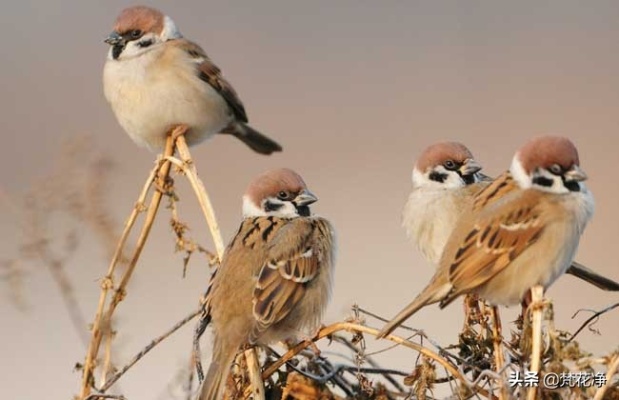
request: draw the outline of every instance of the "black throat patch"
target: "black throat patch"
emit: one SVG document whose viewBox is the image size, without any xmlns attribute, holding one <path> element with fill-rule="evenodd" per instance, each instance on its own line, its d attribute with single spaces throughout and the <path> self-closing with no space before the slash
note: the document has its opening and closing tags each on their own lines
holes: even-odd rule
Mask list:
<svg viewBox="0 0 619 400">
<path fill-rule="evenodd" d="M 575 181 L 568 181 L 564 179 L 566 178 L 562 178 L 563 182 L 563 184 L 569 191 L 574 192 L 580 192 L 581 188 L 579 182 Z"/>
<path fill-rule="evenodd" d="M 310 215 L 310 211 L 309 206 L 305 205 L 306 206 L 296 206 L 297 211 L 299 215 L 305 217 L 309 217 Z"/>
<path fill-rule="evenodd" d="M 117 44 L 112 47 L 112 53 L 113 59 L 117 60 L 121 54 L 125 47 L 125 44 Z"/>
<path fill-rule="evenodd" d="M 465 175 L 459 174 L 463 181 L 464 181 L 465 185 L 469 185 L 475 183 L 475 175 L 473 174 Z"/>
</svg>

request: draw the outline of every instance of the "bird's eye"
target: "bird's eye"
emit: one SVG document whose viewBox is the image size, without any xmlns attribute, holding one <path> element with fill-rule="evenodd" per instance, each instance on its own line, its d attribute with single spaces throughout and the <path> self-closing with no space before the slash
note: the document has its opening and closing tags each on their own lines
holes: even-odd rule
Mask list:
<svg viewBox="0 0 619 400">
<path fill-rule="evenodd" d="M 141 37 L 142 35 L 142 31 L 140 30 L 132 30 L 130 33 L 131 38 L 136 39 Z"/>
<path fill-rule="evenodd" d="M 277 196 L 280 200 L 287 200 L 289 197 L 289 193 L 285 191 L 280 191 Z"/>
<path fill-rule="evenodd" d="M 556 164 L 553 164 L 550 168 L 550 172 L 556 175 L 560 175 L 562 173 L 562 169 L 560 165 Z"/>
<path fill-rule="evenodd" d="M 456 163 L 452 160 L 446 160 L 443 164 L 444 167 L 449 170 L 452 170 L 456 169 Z"/>
</svg>

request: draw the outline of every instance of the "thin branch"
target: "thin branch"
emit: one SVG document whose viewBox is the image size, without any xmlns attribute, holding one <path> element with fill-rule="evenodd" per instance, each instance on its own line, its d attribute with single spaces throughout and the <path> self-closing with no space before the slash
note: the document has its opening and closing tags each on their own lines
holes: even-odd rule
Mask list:
<svg viewBox="0 0 619 400">
<path fill-rule="evenodd" d="M 193 312 L 178 322 L 165 333 L 154 339 L 142 350 L 137 354 L 121 369 L 111 377 L 99 391 L 103 393 L 107 390 L 134 365 L 160 343 L 190 321 L 200 314 L 201 310 L 193 311 Z"/>
<path fill-rule="evenodd" d="M 426 340 L 430 342 L 433 346 L 441 352 L 445 352 L 451 356 L 456 357 L 450 353 L 446 352 L 444 348 L 427 336 L 423 330 L 419 329 L 413 328 L 404 324 L 402 324 L 397 327 L 415 333 L 407 338 L 411 338 L 417 336 L 421 336 L 422 340 Z M 355 311 L 369 316 L 381 322 L 387 323 L 391 320 L 380 316 L 367 310 L 362 308 L 355 304 L 352 309 Z M 376 354 L 375 352 L 371 354 Z"/>
<path fill-rule="evenodd" d="M 616 353 L 609 362 L 606 375 L 606 382 L 602 387 L 598 389 L 593 400 L 602 400 L 604 397 L 604 395 L 610 385 L 612 381 L 612 378 L 619 368 L 619 353 Z"/>
<path fill-rule="evenodd" d="M 101 292 L 92 329 L 91 339 L 84 366 L 80 399 L 84 399 L 88 397 L 91 387 L 94 383 L 93 373 L 103 334 L 102 327 L 104 321 L 109 324 L 117 304 L 125 297 L 125 288 L 128 283 L 149 233 L 162 196 L 160 191 L 154 191 L 148 210 L 146 218 L 132 257 L 119 286 L 116 290 L 108 309 L 104 315 L 104 310 L 107 299 L 108 293 L 114 286 L 113 278 L 116 266 L 121 257 L 126 241 L 139 213 L 143 211 L 145 198 L 152 184 L 157 176 L 160 183 L 164 183 L 170 171 L 170 163 L 164 159 L 173 154 L 174 148 L 171 136 L 167 139 L 162 161 L 150 174 L 143 188 L 131 214 L 127 221 L 113 257 L 107 274 L 101 283 Z"/>
<path fill-rule="evenodd" d="M 127 400 L 125 399 L 127 398 L 122 395 L 99 394 L 98 394 L 91 394 L 85 399 L 88 400 L 97 400 L 106 399 L 123 400 Z"/>
<path fill-rule="evenodd" d="M 581 309 L 577 311 L 572 315 L 572 319 L 576 317 L 579 313 L 583 311 L 587 311 L 594 312 L 594 314 L 584 322 L 568 340 L 570 342 L 586 327 L 593 321 L 593 323 L 597 322 L 600 316 L 618 307 L 619 307 L 619 303 L 615 303 L 599 311 Z"/>
<path fill-rule="evenodd" d="M 355 351 L 357 350 L 353 343 L 352 343 L 347 339 L 341 336 L 337 335 L 333 335 L 333 340 L 337 341 L 343 344 L 351 350 Z M 383 375 L 387 381 L 391 383 L 397 390 L 404 391 L 404 388 L 392 377 L 388 374 Z M 369 355 L 367 353 L 365 356 L 365 361 L 371 365 L 374 369 L 380 369 L 377 362 Z"/>
<path fill-rule="evenodd" d="M 318 333 L 313 339 L 304 341 L 298 344 L 291 349 L 280 358 L 263 371 L 261 379 L 266 380 L 284 364 L 291 359 L 297 354 L 308 347 L 314 342 L 328 336 L 340 331 L 347 331 L 356 333 L 360 332 L 369 334 L 375 336 L 380 332 L 376 329 L 350 322 L 342 322 L 333 324 L 322 329 Z M 445 367 L 448 371 L 469 387 L 469 383 L 462 373 L 449 362 L 431 350 L 427 348 L 394 335 L 389 335 L 383 339 L 397 343 L 414 350 L 434 360 Z M 473 389 L 477 391 L 484 396 L 496 399 L 496 396 L 484 389 L 475 386 Z"/>
</svg>

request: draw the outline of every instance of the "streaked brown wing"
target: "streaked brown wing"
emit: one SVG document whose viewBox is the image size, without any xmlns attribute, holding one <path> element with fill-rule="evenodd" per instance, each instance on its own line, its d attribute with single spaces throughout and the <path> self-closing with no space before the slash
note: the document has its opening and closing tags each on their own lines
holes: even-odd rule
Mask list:
<svg viewBox="0 0 619 400">
<path fill-rule="evenodd" d="M 185 39 L 178 39 L 177 45 L 182 48 L 192 57 L 196 60 L 198 76 L 221 94 L 228 104 L 233 112 L 235 117 L 242 122 L 248 122 L 248 120 L 245 109 L 238 95 L 232 86 L 223 76 L 221 71 L 209 58 L 202 48 L 198 45 Z"/>
<path fill-rule="evenodd" d="M 541 220 L 542 214 L 539 205 L 539 195 L 534 191 L 526 191 L 521 195 L 515 196 L 504 204 L 498 204 L 498 209 L 494 209 L 489 212 L 480 212 L 473 226 L 464 237 L 455 254 L 449 268 L 449 279 L 453 286 L 452 292 L 441 302 L 442 306 L 446 305 L 459 295 L 468 292 L 482 285 L 505 268 L 526 249 L 539 238 L 544 226 Z"/>
<path fill-rule="evenodd" d="M 292 220 L 276 234 L 269 246 L 268 261 L 262 268 L 259 275 L 253 298 L 253 312 L 257 323 L 250 335 L 250 342 L 255 342 L 268 327 L 284 319 L 291 311 L 303 296 L 307 285 L 318 275 L 321 261 L 320 250 L 316 247 L 314 237 L 315 225 L 307 220 Z"/>
<path fill-rule="evenodd" d="M 509 192 L 519 189 L 510 172 L 508 170 L 499 176 L 481 191 L 477 195 L 474 201 L 473 210 L 474 212 L 478 212 L 483 208 L 491 205 L 501 199 L 504 199 Z"/>
</svg>

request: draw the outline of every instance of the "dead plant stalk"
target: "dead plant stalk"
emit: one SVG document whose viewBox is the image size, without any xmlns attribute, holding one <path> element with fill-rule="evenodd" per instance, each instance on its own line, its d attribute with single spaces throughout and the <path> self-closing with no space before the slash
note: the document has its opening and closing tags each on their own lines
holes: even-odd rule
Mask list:
<svg viewBox="0 0 619 400">
<path fill-rule="evenodd" d="M 542 286 L 538 285 L 531 288 L 531 301 L 530 308 L 532 312 L 532 351 L 530 363 L 530 372 L 539 375 L 541 367 L 542 329 L 542 318 L 544 309 L 543 298 L 544 290 Z M 534 386 L 527 391 L 527 400 L 535 400 L 538 388 Z"/>
<path fill-rule="evenodd" d="M 160 182 L 164 182 L 169 173 L 170 163 L 162 159 L 157 164 L 149 175 L 134 207 L 126 223 L 111 261 L 108 271 L 101 284 L 101 291 L 95 316 L 91 331 L 91 337 L 83 369 L 80 399 L 86 399 L 89 395 L 94 382 L 94 370 L 103 334 L 102 327 L 104 323 L 108 324 L 117 304 L 121 301 L 124 294 L 124 290 L 134 268 L 144 243 L 141 246 L 139 239 L 129 265 L 122 280 L 123 284 L 116 289 L 115 295 L 107 310 L 105 310 L 109 291 L 114 287 L 114 274 L 129 235 L 140 213 L 144 211 L 145 200 L 154 180 L 158 178 Z M 140 239 L 145 242 L 152 225 L 153 219 L 163 194 L 159 191 L 154 191 L 148 210 L 148 215 L 143 226 Z M 173 154 L 174 146 L 170 137 L 166 142 L 164 157 Z"/>
<path fill-rule="evenodd" d="M 112 317 L 118 305 L 125 297 L 127 287 L 148 237 L 164 194 L 162 190 L 165 186 L 172 164 L 178 167 L 188 179 L 201 207 L 214 242 L 219 260 L 223 257 L 225 247 L 208 193 L 198 174 L 184 137 L 187 127 L 179 125 L 169 134 L 162 157 L 150 174 L 126 223 L 107 273 L 102 282 L 100 296 L 92 328 L 91 338 L 84 366 L 80 399 L 87 399 L 94 384 L 94 370 L 103 336 L 107 336 L 100 386 L 106 389 L 111 385 L 105 383 L 111 360 L 111 344 L 113 332 L 111 328 Z M 114 288 L 114 274 L 128 237 L 139 215 L 144 209 L 144 204 L 149 190 L 156 179 L 158 190 L 154 191 L 149 204 L 143 226 L 128 266 L 106 309 L 106 305 L 109 291 Z M 264 389 L 256 354 L 253 348 L 245 353 L 248 363 L 253 368 L 249 369 L 250 379 L 254 388 L 255 400 L 264 400 Z M 181 161 L 173 157 L 175 150 L 179 153 Z"/>
</svg>

